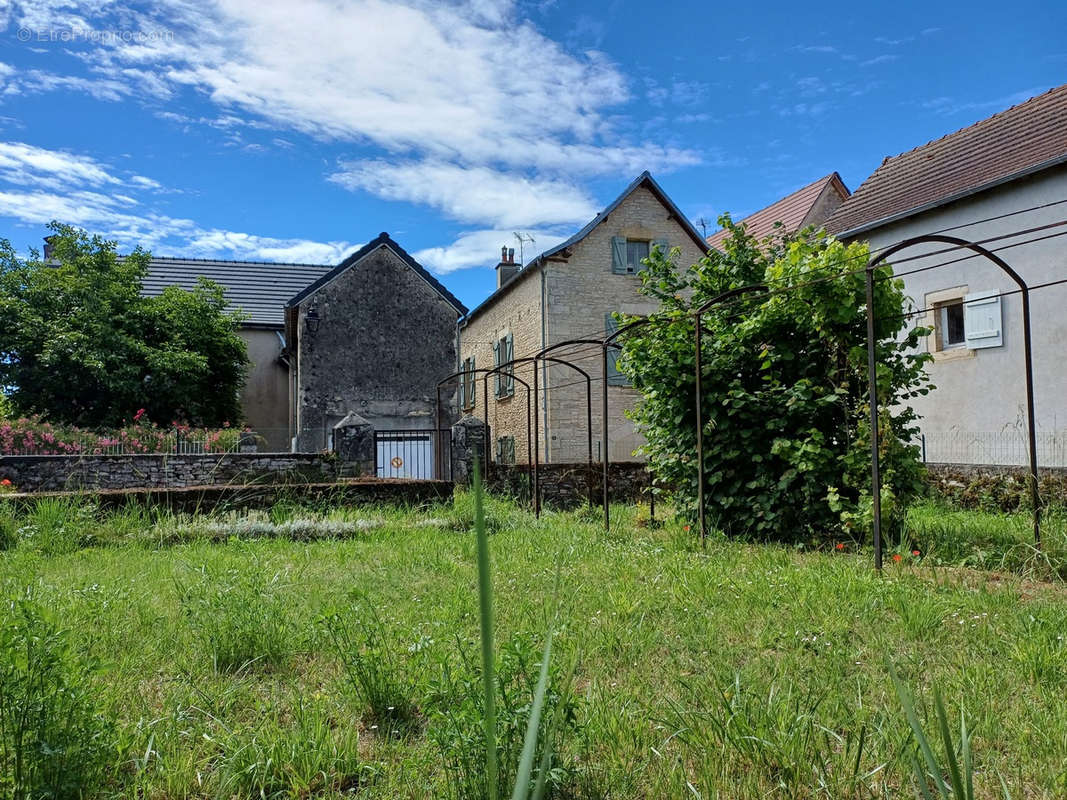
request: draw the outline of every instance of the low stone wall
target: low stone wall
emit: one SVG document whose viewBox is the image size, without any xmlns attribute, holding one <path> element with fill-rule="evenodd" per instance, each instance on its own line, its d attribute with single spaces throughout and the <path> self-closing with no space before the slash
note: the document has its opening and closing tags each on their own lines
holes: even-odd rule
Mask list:
<svg viewBox="0 0 1067 800">
<path fill-rule="evenodd" d="M 454 485 L 447 481 L 399 479 L 360 478 L 331 483 L 313 483 L 201 486 L 178 488 L 144 488 L 79 492 L 53 492 L 0 495 L 0 502 L 20 506 L 31 506 L 43 497 L 88 497 L 101 508 L 120 508 L 128 504 L 158 506 L 175 512 L 205 513 L 215 510 L 268 509 L 281 500 L 312 504 L 327 504 L 332 507 L 374 505 L 419 506 L 437 503 L 451 503 Z"/>
<path fill-rule="evenodd" d="M 0 480 L 8 479 L 19 492 L 72 491 L 102 489 L 155 488 L 265 483 L 321 483 L 337 480 L 340 460 L 334 456 L 316 453 L 228 453 L 224 454 L 171 454 L 59 456 L 0 456 Z"/>
<path fill-rule="evenodd" d="M 541 464 L 538 471 L 542 502 L 547 505 L 559 508 L 570 508 L 588 502 L 591 481 L 595 504 L 602 502 L 602 463 L 593 463 L 591 471 L 588 464 L 564 464 Z M 649 474 L 642 462 L 614 462 L 609 465 L 609 496 L 611 501 L 622 503 L 648 500 Z M 527 464 L 509 466 L 492 465 L 488 475 L 487 486 L 489 490 L 521 497 L 528 497 L 531 484 L 531 473 Z"/>
<path fill-rule="evenodd" d="M 1031 506 L 1028 468 L 1014 466 L 943 464 L 928 463 L 927 468 L 929 483 L 934 496 L 960 507 L 997 511 L 1010 511 Z M 1039 489 L 1042 505 L 1067 505 L 1067 468 L 1039 468 Z"/>
</svg>

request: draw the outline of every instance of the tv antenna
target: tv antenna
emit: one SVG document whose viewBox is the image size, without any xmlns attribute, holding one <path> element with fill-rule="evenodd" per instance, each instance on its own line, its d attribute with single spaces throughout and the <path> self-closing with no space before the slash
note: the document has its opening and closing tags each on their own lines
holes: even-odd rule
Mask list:
<svg viewBox="0 0 1067 800">
<path fill-rule="evenodd" d="M 707 237 L 707 231 L 708 223 L 706 219 L 702 216 L 696 220 L 697 224 L 701 228 L 703 237 L 706 239 Z"/>
<path fill-rule="evenodd" d="M 528 243 L 532 245 L 535 243 L 535 238 L 531 235 L 518 232 L 514 232 L 513 235 L 518 240 L 520 253 L 520 266 L 525 266 L 524 251 L 524 244 Z"/>
</svg>

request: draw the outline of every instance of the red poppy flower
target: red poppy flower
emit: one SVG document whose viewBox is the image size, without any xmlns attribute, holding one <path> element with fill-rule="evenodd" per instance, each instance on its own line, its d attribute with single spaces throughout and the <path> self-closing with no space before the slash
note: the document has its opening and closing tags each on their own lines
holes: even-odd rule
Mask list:
<svg viewBox="0 0 1067 800">
<path fill-rule="evenodd" d="M 840 551 L 845 549 L 845 544 L 840 542 L 835 545 L 836 549 Z"/>
<path fill-rule="evenodd" d="M 690 524 L 689 526 L 688 524 L 683 526 L 683 530 L 686 532 L 689 532 L 690 530 Z"/>
<path fill-rule="evenodd" d="M 920 551 L 916 549 L 912 551 L 912 555 L 916 557 L 917 557 L 920 555 Z"/>
<path fill-rule="evenodd" d="M 892 558 L 894 562 L 899 562 L 903 559 L 902 558 L 900 554 L 893 554 Z"/>
<path fill-rule="evenodd" d="M 7 486 L 11 486 L 12 482 L 8 479 L 4 478 L 6 479 L 0 480 L 0 485 Z"/>
</svg>

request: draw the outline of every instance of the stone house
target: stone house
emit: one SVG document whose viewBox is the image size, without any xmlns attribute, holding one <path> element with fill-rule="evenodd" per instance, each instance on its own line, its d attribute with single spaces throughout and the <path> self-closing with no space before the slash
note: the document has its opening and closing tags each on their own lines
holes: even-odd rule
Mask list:
<svg viewBox="0 0 1067 800">
<path fill-rule="evenodd" d="M 1067 84 L 928 144 L 889 158 L 831 215 L 826 228 L 843 240 L 867 239 L 873 252 L 920 234 L 940 233 L 987 244 L 1033 288 L 1066 278 L 1062 226 L 1067 218 Z M 915 321 L 932 329 L 924 344 L 934 358 L 927 368 L 936 390 L 912 402 L 920 416 L 927 459 L 931 462 L 1025 464 L 1027 457 L 1022 302 L 1015 283 L 994 264 L 967 251 L 945 252 L 946 244 L 926 244 L 903 251 L 891 258 L 915 307 Z M 1067 285 L 1050 285 L 1030 292 L 1039 462 L 1044 465 L 1067 465 L 1067 372 L 1062 365 L 1067 332 Z"/>
<path fill-rule="evenodd" d="M 762 209 L 740 220 L 735 220 L 736 224 L 744 226 L 747 233 L 760 240 L 774 233 L 778 224 L 782 226 L 779 230 L 786 233 L 793 233 L 808 226 L 820 227 L 849 196 L 849 191 L 836 171 L 805 186 Z M 720 230 L 707 238 L 707 244 L 714 249 L 720 249 L 727 235 L 726 230 Z"/>
<path fill-rule="evenodd" d="M 240 328 L 252 364 L 242 395 L 243 421 L 264 438 L 264 448 L 275 451 L 316 450 L 329 446 L 332 426 L 353 411 L 381 430 L 432 430 L 436 382 L 453 371 L 456 360 L 456 321 L 467 309 L 385 232 L 337 266 L 167 258 L 152 258 L 143 289 L 155 295 L 171 284 L 191 288 L 200 275 L 222 284 L 231 307 L 241 309 L 247 317 Z M 421 341 L 425 346 L 410 348 L 410 341 Z"/>
<path fill-rule="evenodd" d="M 613 326 L 612 313 L 643 315 L 653 312 L 656 304 L 638 293 L 641 261 L 654 246 L 681 248 L 680 264 L 696 263 L 707 251 L 702 237 L 648 172 L 642 173 L 596 217 L 566 241 L 538 255 L 526 265 L 514 263 L 513 254 L 505 249 L 497 269 L 497 289 L 482 303 L 459 321 L 460 370 L 481 369 L 529 356 L 547 346 L 576 338 L 602 339 Z M 585 379 L 567 365 L 543 364 L 538 367 L 539 401 L 537 430 L 533 437 L 543 463 L 584 462 L 587 454 L 586 393 Z M 497 461 L 527 461 L 526 390 L 520 383 L 506 376 L 489 378 L 487 387 L 480 376 L 462 385 L 459 399 L 464 413 L 482 417 L 487 408 Z M 624 414 L 640 396 L 608 362 L 610 461 L 635 460 L 633 453 L 643 440 Z M 600 460 L 601 382 L 604 378 L 599 347 L 567 348 L 560 354 L 590 374 L 593 392 L 592 420 L 594 460 Z M 534 367 L 528 363 L 516 366 L 514 376 L 532 385 Z"/>
</svg>

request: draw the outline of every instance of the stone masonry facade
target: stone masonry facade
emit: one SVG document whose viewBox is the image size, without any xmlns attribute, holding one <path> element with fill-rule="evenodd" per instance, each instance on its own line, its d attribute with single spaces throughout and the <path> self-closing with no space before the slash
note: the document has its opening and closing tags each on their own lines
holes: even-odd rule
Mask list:
<svg viewBox="0 0 1067 800">
<path fill-rule="evenodd" d="M 307 451 L 325 448 L 332 427 L 352 412 L 366 419 L 376 430 L 433 429 L 437 382 L 455 370 L 457 309 L 399 256 L 390 245 L 383 244 L 299 302 L 297 330 L 296 425 L 299 449 Z M 317 328 L 312 332 L 305 323 L 312 308 L 318 316 Z"/>
<path fill-rule="evenodd" d="M 492 342 L 511 332 L 515 357 L 528 356 L 545 346 L 574 338 L 604 338 L 606 315 L 615 312 L 638 315 L 655 311 L 656 305 L 638 293 L 641 281 L 636 275 L 612 273 L 611 237 L 648 241 L 666 240 L 668 246 L 682 248 L 677 262 L 683 269 L 699 260 L 705 252 L 651 190 L 639 185 L 584 238 L 537 269 L 524 270 L 512 282 L 508 290 L 467 322 L 460 332 L 460 360 L 475 355 L 477 368 L 493 367 Z M 583 376 L 566 365 L 540 367 L 541 404 L 537 438 L 544 463 L 582 462 L 587 455 L 586 388 Z M 493 379 L 488 383 L 489 423 L 493 433 L 492 453 L 499 436 L 514 436 L 516 463 L 527 463 L 525 388 L 516 381 L 514 397 L 497 400 L 493 395 Z M 633 452 L 643 441 L 625 414 L 639 400 L 639 393 L 631 388 L 609 385 L 609 461 L 635 461 Z M 593 346 L 566 351 L 565 357 L 590 374 L 592 385 L 593 458 L 599 462 L 602 423 L 601 400 L 603 374 L 600 349 Z M 482 419 L 486 397 L 479 379 L 476 405 L 469 412 Z M 516 376 L 532 384 L 533 367 L 527 363 L 516 368 Z M 542 316 L 542 292 L 547 314 Z"/>
</svg>

